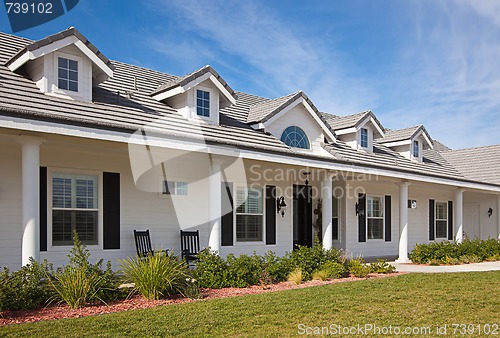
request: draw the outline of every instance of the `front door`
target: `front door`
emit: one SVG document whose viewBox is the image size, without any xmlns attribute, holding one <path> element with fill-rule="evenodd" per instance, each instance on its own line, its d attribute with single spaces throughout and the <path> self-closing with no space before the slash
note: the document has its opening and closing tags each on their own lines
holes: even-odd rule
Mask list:
<svg viewBox="0 0 500 338">
<path fill-rule="evenodd" d="M 479 205 L 464 205 L 463 213 L 464 225 L 464 231 L 467 237 L 471 239 L 480 239 L 480 209 Z"/>
<path fill-rule="evenodd" d="M 311 247 L 313 242 L 312 237 L 312 209 L 311 186 L 298 185 L 294 185 L 293 206 L 293 244 L 294 250 L 299 245 Z"/>
</svg>

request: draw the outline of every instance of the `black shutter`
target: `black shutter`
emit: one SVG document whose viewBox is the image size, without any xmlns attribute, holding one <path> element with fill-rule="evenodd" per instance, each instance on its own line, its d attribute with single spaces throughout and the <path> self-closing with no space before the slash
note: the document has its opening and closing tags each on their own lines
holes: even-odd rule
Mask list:
<svg viewBox="0 0 500 338">
<path fill-rule="evenodd" d="M 429 240 L 434 240 L 435 238 L 435 201 L 431 199 L 429 201 Z"/>
<path fill-rule="evenodd" d="M 265 216 L 266 222 L 266 245 L 272 245 L 276 244 L 276 217 L 277 213 L 276 208 L 276 186 L 266 186 L 266 199 L 265 206 L 266 218 Z"/>
<path fill-rule="evenodd" d="M 452 201 L 448 201 L 448 240 L 453 240 L 454 236 L 453 229 L 454 228 L 453 223 L 453 203 Z"/>
<path fill-rule="evenodd" d="M 366 195 L 364 194 L 359 194 L 358 197 L 358 241 L 361 242 L 366 242 Z"/>
<path fill-rule="evenodd" d="M 48 237 L 47 230 L 47 210 L 48 206 L 47 201 L 47 167 L 40 167 L 39 178 L 39 191 L 40 195 L 39 200 L 39 233 L 40 247 L 40 251 L 47 251 L 47 235 Z"/>
<path fill-rule="evenodd" d="M 103 175 L 103 249 L 120 249 L 120 173 L 112 173 L 104 172 Z"/>
<path fill-rule="evenodd" d="M 221 246 L 232 246 L 233 244 L 234 213 L 233 196 L 233 184 L 226 182 L 222 182 L 221 192 L 222 192 L 221 196 L 222 200 L 221 204 L 222 208 L 221 225 Z M 226 205 L 228 201 L 230 205 Z M 226 195 L 229 198 L 225 198 Z M 228 209 L 231 212 L 227 212 Z"/>
<path fill-rule="evenodd" d="M 391 237 L 392 214 L 391 213 L 391 196 L 386 195 L 388 196 L 385 196 L 385 241 L 387 242 L 391 242 L 392 238 Z"/>
</svg>

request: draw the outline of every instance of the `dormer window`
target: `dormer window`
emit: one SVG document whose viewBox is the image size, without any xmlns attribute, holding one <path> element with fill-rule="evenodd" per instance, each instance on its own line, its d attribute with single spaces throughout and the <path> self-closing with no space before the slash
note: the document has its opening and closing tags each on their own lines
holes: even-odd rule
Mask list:
<svg viewBox="0 0 500 338">
<path fill-rule="evenodd" d="M 413 141 L 413 146 L 412 153 L 414 158 L 417 159 L 419 158 L 419 141 Z"/>
<path fill-rule="evenodd" d="M 360 131 L 360 143 L 361 147 L 366 148 L 368 148 L 368 130 L 365 128 L 361 128 Z"/>
<path fill-rule="evenodd" d="M 75 92 L 78 92 L 78 61 L 73 60 L 61 57 L 58 57 L 58 88 L 62 90 L 67 90 Z"/>
<path fill-rule="evenodd" d="M 310 143 L 304 131 L 300 128 L 296 126 L 291 126 L 286 128 L 281 137 L 281 141 L 287 145 L 291 147 L 305 149 L 310 149 Z"/>
<path fill-rule="evenodd" d="M 197 102 L 196 111 L 198 116 L 206 117 L 210 117 L 210 93 L 207 91 L 202 90 L 198 89 L 197 92 Z"/>
</svg>

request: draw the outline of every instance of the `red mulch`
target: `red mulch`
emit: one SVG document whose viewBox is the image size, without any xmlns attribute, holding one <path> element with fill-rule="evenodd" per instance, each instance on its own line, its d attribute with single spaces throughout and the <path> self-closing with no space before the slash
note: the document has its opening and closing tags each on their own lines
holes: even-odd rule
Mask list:
<svg viewBox="0 0 500 338">
<path fill-rule="evenodd" d="M 20 310 L 0 312 L 0 326 L 13 324 L 70 318 L 77 318 L 138 309 L 150 308 L 160 306 L 198 301 L 201 301 L 175 296 L 162 300 L 147 300 L 139 296 L 135 296 L 130 299 L 112 302 L 107 305 L 103 304 L 90 305 L 79 309 L 71 309 L 66 305 L 52 305 L 41 309 L 29 310 Z M 201 293 L 204 298 L 200 300 L 223 298 L 252 294 L 257 294 L 282 290 L 302 288 L 362 280 L 366 278 L 347 277 L 349 278 L 336 279 L 324 281 L 315 280 L 304 282 L 300 285 L 296 285 L 290 282 L 286 282 L 265 286 L 252 286 L 245 288 L 203 289 L 201 289 Z M 367 278 L 380 278 L 398 275 L 399 273 L 392 273 L 388 274 L 370 274 Z"/>
</svg>

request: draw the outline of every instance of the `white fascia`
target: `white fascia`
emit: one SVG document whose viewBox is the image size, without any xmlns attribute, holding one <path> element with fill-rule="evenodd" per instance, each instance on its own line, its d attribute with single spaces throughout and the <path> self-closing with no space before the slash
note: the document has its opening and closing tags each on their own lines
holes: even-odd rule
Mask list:
<svg viewBox="0 0 500 338">
<path fill-rule="evenodd" d="M 329 140 L 329 141 L 333 142 L 337 139 L 333 134 L 328 128 L 314 111 L 307 101 L 302 97 L 300 97 L 291 104 L 267 121 L 263 123 L 264 128 L 268 126 L 278 119 L 284 115 L 289 111 L 297 106 L 297 105 L 302 104 L 317 123 L 323 131 Z"/>
<path fill-rule="evenodd" d="M 400 141 L 384 142 L 384 140 L 379 138 L 378 143 L 382 144 L 387 147 L 394 147 L 407 145 L 411 145 L 411 139 L 404 140 Z"/>
<path fill-rule="evenodd" d="M 184 93 L 188 91 L 192 88 L 209 79 L 217 88 L 227 99 L 231 104 L 235 104 L 236 100 L 214 75 L 212 73 L 208 72 L 188 83 L 183 86 L 179 86 L 158 94 L 157 94 L 152 97 L 158 101 L 162 101 L 171 97 Z"/>
<path fill-rule="evenodd" d="M 105 63 L 91 50 L 80 40 L 75 36 L 70 36 L 56 41 L 32 51 L 27 51 L 22 55 L 17 58 L 13 63 L 8 66 L 9 70 L 14 71 L 18 69 L 27 62 L 38 58 L 56 51 L 60 49 L 70 45 L 74 45 L 84 54 L 95 64 L 109 77 L 113 77 L 113 70 Z"/>
<path fill-rule="evenodd" d="M 338 135 L 343 135 L 355 133 L 357 132 L 357 128 L 353 127 L 349 128 L 348 128 L 337 130 L 334 132 Z"/>
<path fill-rule="evenodd" d="M 318 159 L 302 158 L 285 154 L 272 154 L 255 150 L 243 150 L 227 145 L 203 145 L 202 140 L 198 142 L 191 140 L 173 140 L 165 137 L 147 136 L 147 142 L 149 146 L 197 152 L 208 153 L 216 155 L 234 157 L 290 165 L 335 171 L 343 171 L 358 174 L 376 175 L 404 180 L 438 184 L 466 189 L 474 189 L 496 193 L 500 193 L 500 187 L 494 187 L 490 185 L 478 183 L 457 181 L 452 179 L 430 177 L 411 173 L 406 173 L 385 169 L 363 167 L 352 164 L 344 164 L 333 162 L 326 162 Z M 88 127 L 56 124 L 52 122 L 25 119 L 0 116 L 0 128 L 14 129 L 20 131 L 26 131 L 107 141 L 144 145 L 145 141 L 142 135 L 136 134 L 133 138 L 129 133 L 97 129 Z"/>
</svg>

